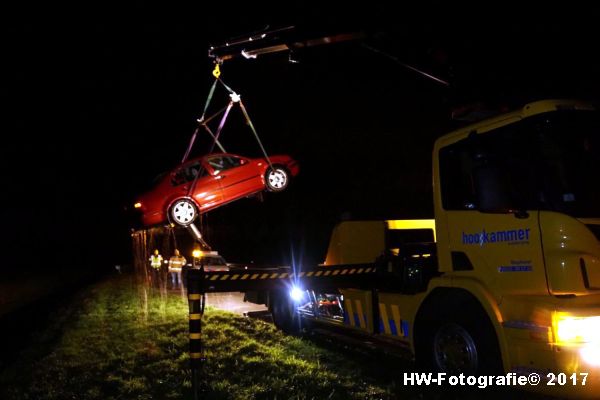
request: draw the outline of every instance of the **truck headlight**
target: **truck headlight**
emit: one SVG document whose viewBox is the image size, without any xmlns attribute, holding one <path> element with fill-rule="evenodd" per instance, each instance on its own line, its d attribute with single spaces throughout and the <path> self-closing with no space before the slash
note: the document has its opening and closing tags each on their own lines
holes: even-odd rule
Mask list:
<svg viewBox="0 0 600 400">
<path fill-rule="evenodd" d="M 562 343 L 583 343 L 600 342 L 600 338 L 599 334 L 600 330 L 600 316 L 584 317 L 573 316 L 567 313 L 559 312 L 554 314 L 554 326 L 557 342 Z"/>
<path fill-rule="evenodd" d="M 600 345 L 594 343 L 590 343 L 592 344 L 587 344 L 583 346 L 580 350 L 580 354 L 583 361 L 589 365 L 597 367 L 600 366 Z"/>
</svg>

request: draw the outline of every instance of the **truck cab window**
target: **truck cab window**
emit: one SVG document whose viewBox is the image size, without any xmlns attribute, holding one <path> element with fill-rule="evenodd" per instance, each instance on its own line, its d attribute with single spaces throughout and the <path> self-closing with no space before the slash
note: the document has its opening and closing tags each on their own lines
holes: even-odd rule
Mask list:
<svg viewBox="0 0 600 400">
<path fill-rule="evenodd" d="M 600 200 L 600 189 L 586 181 L 585 176 L 597 176 L 600 172 L 600 119 L 594 111 L 562 111 L 532 117 L 485 133 L 476 135 L 476 139 L 467 138 L 440 150 L 440 175 L 443 207 L 448 210 L 462 210 L 475 209 L 483 211 L 504 212 L 522 210 L 549 210 L 566 213 L 573 216 L 599 216 L 598 207 Z"/>
<path fill-rule="evenodd" d="M 439 158 L 440 162 L 442 194 L 442 199 L 443 207 L 448 210 L 473 210 L 477 208 L 475 193 L 475 189 L 471 172 L 472 168 L 472 163 L 467 153 L 465 146 L 459 143 L 441 149 Z"/>
</svg>

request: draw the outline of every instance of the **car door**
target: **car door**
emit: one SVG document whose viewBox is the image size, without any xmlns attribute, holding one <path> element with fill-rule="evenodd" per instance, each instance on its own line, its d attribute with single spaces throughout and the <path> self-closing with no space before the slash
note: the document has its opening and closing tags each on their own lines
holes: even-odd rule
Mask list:
<svg viewBox="0 0 600 400">
<path fill-rule="evenodd" d="M 206 163 L 202 160 L 196 160 L 196 161 L 186 164 L 176 171 L 173 175 L 172 181 L 176 185 L 178 192 L 178 197 L 190 196 L 195 200 L 199 207 L 201 212 L 212 208 L 222 202 L 222 192 L 219 180 L 211 169 L 207 167 Z"/>
<path fill-rule="evenodd" d="M 238 156 L 230 155 L 214 155 L 207 159 L 209 166 L 214 169 L 215 175 L 220 182 L 223 195 L 223 201 L 226 202 L 234 200 L 238 198 L 262 190 L 262 181 L 258 169 L 246 159 Z"/>
</svg>

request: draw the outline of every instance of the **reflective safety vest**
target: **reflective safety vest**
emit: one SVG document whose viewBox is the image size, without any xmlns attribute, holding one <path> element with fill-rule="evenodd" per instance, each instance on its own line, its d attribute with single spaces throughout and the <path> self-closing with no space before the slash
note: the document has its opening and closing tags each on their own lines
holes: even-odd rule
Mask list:
<svg viewBox="0 0 600 400">
<path fill-rule="evenodd" d="M 181 271 L 182 267 L 186 264 L 186 259 L 182 256 L 172 256 L 169 261 L 169 271 Z"/>
<path fill-rule="evenodd" d="M 163 259 L 161 255 L 159 254 L 158 256 L 152 255 L 150 258 L 150 263 L 152 268 L 156 269 L 160 269 Z"/>
</svg>

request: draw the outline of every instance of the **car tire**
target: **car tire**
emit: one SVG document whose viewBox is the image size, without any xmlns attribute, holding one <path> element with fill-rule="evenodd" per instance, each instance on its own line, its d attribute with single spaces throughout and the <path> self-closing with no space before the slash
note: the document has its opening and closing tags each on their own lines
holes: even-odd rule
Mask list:
<svg viewBox="0 0 600 400">
<path fill-rule="evenodd" d="M 285 190 L 289 184 L 290 177 L 288 171 L 284 167 L 275 165 L 273 168 L 269 167 L 265 174 L 265 184 L 268 191 L 275 192 L 279 192 Z"/>
<path fill-rule="evenodd" d="M 496 333 L 489 319 L 480 307 L 473 305 L 468 305 L 459 312 L 449 312 L 447 317 L 434 321 L 428 321 L 427 326 L 424 333 L 426 337 L 422 344 L 421 355 L 424 359 L 421 364 L 432 370 L 453 375 L 463 374 L 468 375 L 490 375 L 502 373 L 502 362 Z"/>
<path fill-rule="evenodd" d="M 184 198 L 175 201 L 170 208 L 168 213 L 170 222 L 180 226 L 189 226 L 194 222 L 198 215 L 198 211 L 196 205 L 189 199 Z"/>
</svg>

